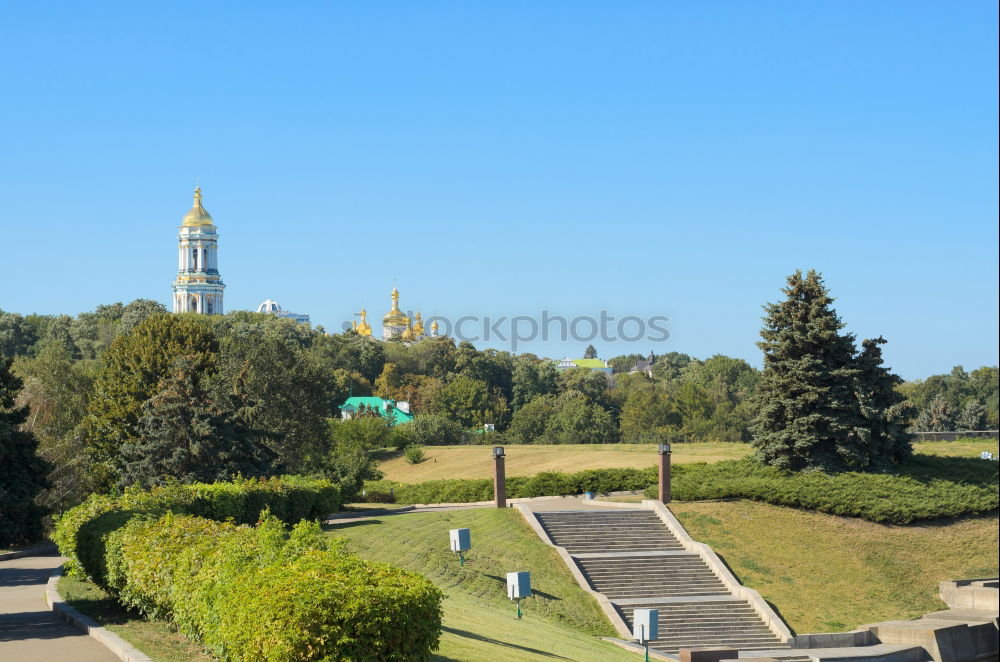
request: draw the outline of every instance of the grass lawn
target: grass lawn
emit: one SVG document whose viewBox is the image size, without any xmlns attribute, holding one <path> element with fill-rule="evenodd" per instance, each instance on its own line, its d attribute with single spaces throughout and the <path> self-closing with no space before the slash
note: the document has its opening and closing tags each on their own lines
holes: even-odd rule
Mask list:
<svg viewBox="0 0 1000 662">
<path fill-rule="evenodd" d="M 125 639 L 157 662 L 210 662 L 213 658 L 179 632 L 173 631 L 169 623 L 162 621 L 146 621 L 125 611 L 100 588 L 89 582 L 72 577 L 62 577 L 58 585 L 59 593 L 70 605 L 94 619 L 100 624 Z"/>
<path fill-rule="evenodd" d="M 865 623 L 894 619 L 916 618 L 926 612 L 947 608 L 937 597 L 939 580 L 998 576 L 998 517 L 994 516 L 895 527 L 748 501 L 674 502 L 671 509 L 695 539 L 709 544 L 722 557 L 744 584 L 757 590 L 777 608 L 792 628 L 800 633 L 848 630 Z"/>
<path fill-rule="evenodd" d="M 643 468 L 656 464 L 656 448 L 652 445 L 615 444 L 599 445 L 515 445 L 506 447 L 506 470 L 508 476 L 528 476 L 547 471 L 575 472 L 587 469 L 630 467 Z M 409 464 L 399 451 L 378 465 L 386 479 L 403 483 L 417 483 L 430 480 L 450 478 L 492 478 L 493 464 L 489 448 L 482 446 L 426 446 L 424 462 L 414 465 Z M 672 463 L 713 462 L 742 458 L 753 450 L 748 444 L 720 443 L 673 444 Z M 914 444 L 915 452 L 924 454 L 978 457 L 983 450 L 998 453 L 998 442 L 994 440 L 969 440 L 952 442 L 922 442 Z"/>
<path fill-rule="evenodd" d="M 459 511 L 395 515 L 328 526 L 331 535 L 347 537 L 350 549 L 365 558 L 391 563 L 423 574 L 445 591 L 443 637 L 435 660 L 499 660 L 514 662 L 544 660 L 573 660 L 578 662 L 633 661 L 638 657 L 597 638 L 615 634 L 596 602 L 579 588 L 555 551 L 542 543 L 515 510 L 475 509 Z M 506 597 L 506 572 L 530 570 L 534 596 L 523 602 L 524 619 L 517 621 L 513 604 Z M 470 527 L 473 549 L 467 553 L 464 567 L 460 566 L 457 556 L 448 551 L 448 529 Z"/>
<path fill-rule="evenodd" d="M 653 466 L 657 461 L 656 446 L 648 444 L 578 444 L 574 445 L 515 445 L 506 447 L 506 471 L 508 476 L 528 476 L 547 471 L 575 472 L 590 469 L 631 467 L 642 468 Z M 399 452 L 379 465 L 386 479 L 406 483 L 415 483 L 444 478 L 492 478 L 493 464 L 489 446 L 425 446 L 425 461 L 411 466 Z M 700 462 L 711 462 L 742 457 L 752 450 L 747 444 L 716 443 L 674 444 L 672 461 L 677 463 Z"/>
</svg>

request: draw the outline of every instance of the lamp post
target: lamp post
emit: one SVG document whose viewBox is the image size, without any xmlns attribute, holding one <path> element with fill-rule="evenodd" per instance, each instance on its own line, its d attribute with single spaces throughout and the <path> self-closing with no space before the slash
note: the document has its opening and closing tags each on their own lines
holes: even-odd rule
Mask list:
<svg viewBox="0 0 1000 662">
<path fill-rule="evenodd" d="M 658 451 L 660 460 L 659 465 L 658 499 L 665 504 L 669 503 L 671 499 L 671 489 L 670 485 L 671 477 L 671 451 L 669 443 L 658 444 Z"/>
<path fill-rule="evenodd" d="M 495 504 L 497 508 L 506 508 L 505 471 L 504 448 L 496 445 L 493 449 L 493 457 L 495 461 L 494 484 L 494 492 Z"/>
</svg>

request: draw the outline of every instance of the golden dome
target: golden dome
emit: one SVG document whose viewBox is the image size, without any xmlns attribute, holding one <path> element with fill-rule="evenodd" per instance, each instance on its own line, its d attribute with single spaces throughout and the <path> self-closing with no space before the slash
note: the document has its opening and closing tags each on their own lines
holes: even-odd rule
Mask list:
<svg viewBox="0 0 1000 662">
<path fill-rule="evenodd" d="M 196 187 L 194 194 L 194 203 L 190 211 L 183 217 L 182 226 L 188 227 L 213 226 L 213 220 L 209 213 L 202 207 L 202 196 L 200 187 Z"/>
<path fill-rule="evenodd" d="M 359 335 L 370 336 L 372 335 L 371 327 L 367 322 L 367 315 L 366 311 L 363 307 L 360 312 L 360 323 L 353 324 L 353 328 Z"/>
<path fill-rule="evenodd" d="M 406 323 L 406 328 L 402 334 L 402 339 L 405 341 L 413 341 L 416 337 L 413 329 L 411 325 L 408 317 L 405 317 Z"/>
<path fill-rule="evenodd" d="M 394 287 L 391 295 L 392 299 L 392 308 L 383 318 L 383 326 L 388 327 L 405 327 L 408 323 L 408 318 L 403 314 L 398 305 L 399 295 L 398 289 Z"/>
<path fill-rule="evenodd" d="M 425 332 L 423 325 L 422 317 L 420 312 L 415 313 L 415 321 L 412 328 L 414 334 L 418 337 L 423 336 Z"/>
</svg>

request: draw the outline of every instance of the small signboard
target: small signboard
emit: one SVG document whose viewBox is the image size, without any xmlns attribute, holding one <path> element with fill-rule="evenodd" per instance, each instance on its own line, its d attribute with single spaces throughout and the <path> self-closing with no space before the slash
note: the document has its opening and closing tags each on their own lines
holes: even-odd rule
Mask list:
<svg viewBox="0 0 1000 662">
<path fill-rule="evenodd" d="M 507 590 L 509 599 L 514 600 L 518 600 L 530 597 L 532 592 L 530 582 L 530 572 L 511 572 L 507 574 Z"/>
<path fill-rule="evenodd" d="M 471 538 L 470 529 L 466 528 L 450 529 L 450 543 L 451 551 L 455 553 L 471 550 Z"/>
<path fill-rule="evenodd" d="M 635 609 L 633 615 L 633 637 L 639 642 L 644 644 L 649 641 L 658 639 L 658 609 Z"/>
</svg>

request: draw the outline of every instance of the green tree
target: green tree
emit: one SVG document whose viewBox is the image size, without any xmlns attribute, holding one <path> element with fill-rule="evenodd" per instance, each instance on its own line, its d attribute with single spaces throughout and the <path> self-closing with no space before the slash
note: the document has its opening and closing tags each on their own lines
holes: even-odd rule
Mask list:
<svg viewBox="0 0 1000 662">
<path fill-rule="evenodd" d="M 560 393 L 575 391 L 587 397 L 590 401 L 607 408 L 611 406 L 609 397 L 610 385 L 608 377 L 605 372 L 579 367 L 563 370 L 559 375 Z"/>
<path fill-rule="evenodd" d="M 597 349 L 590 343 L 586 348 L 583 355 L 583 359 L 594 359 L 598 358 Z"/>
<path fill-rule="evenodd" d="M 537 359 L 533 357 L 521 356 L 516 359 L 512 377 L 512 388 L 513 398 L 511 402 L 512 407 L 515 411 L 540 395 L 557 393 L 559 388 L 559 375 L 555 368 L 550 361 Z"/>
<path fill-rule="evenodd" d="M 164 305 L 155 301 L 147 299 L 135 299 L 123 308 L 118 333 L 127 333 L 139 323 L 152 316 L 166 314 L 168 311 Z"/>
<path fill-rule="evenodd" d="M 365 480 L 374 480 L 382 478 L 372 452 L 389 445 L 393 427 L 375 411 L 373 415 L 360 415 L 347 420 L 328 419 L 328 443 L 326 452 L 319 463 L 319 469 L 327 477 L 339 483 L 347 499 L 354 497 L 361 489 Z"/>
<path fill-rule="evenodd" d="M 983 429 L 987 413 L 985 407 L 977 400 L 969 400 L 958 415 L 956 422 L 957 429 L 962 430 L 979 430 Z"/>
<path fill-rule="evenodd" d="M 11 357 L 29 354 L 32 348 L 38 340 L 37 330 L 28 323 L 22 315 L 15 313 L 7 313 L 0 309 L 0 357 Z"/>
<path fill-rule="evenodd" d="M 457 423 L 444 414 L 417 414 L 410 423 L 396 427 L 399 429 L 407 429 L 408 435 L 407 442 L 422 445 L 456 445 L 466 443 L 467 439 L 466 431 Z"/>
<path fill-rule="evenodd" d="M 122 444 L 135 442 L 139 437 L 139 421 L 144 403 L 159 391 L 159 382 L 168 375 L 176 359 L 183 356 L 190 359 L 194 369 L 202 373 L 211 372 L 214 368 L 218 342 L 207 320 L 193 316 L 158 315 L 149 318 L 135 326 L 129 333 L 118 336 L 105 353 L 95 384 L 94 394 L 88 405 L 88 413 L 81 426 L 88 453 L 93 462 L 94 485 L 101 489 L 108 488 L 119 480 L 117 461 Z"/>
<path fill-rule="evenodd" d="M 887 463 L 898 463 L 912 456 L 912 436 L 906 429 L 915 412 L 896 388 L 904 381 L 883 365 L 881 346 L 887 342 L 880 338 L 863 340 L 862 349 L 857 358 L 859 373 L 857 377 L 857 394 L 862 414 L 866 420 L 870 435 L 867 446 L 862 446 L 856 449 L 857 454 L 848 465 L 858 468 L 878 467 Z"/>
<path fill-rule="evenodd" d="M 788 278 L 784 301 L 766 305 L 765 324 L 758 345 L 764 353 L 764 370 L 754 398 L 757 413 L 752 426 L 754 444 L 759 459 L 765 463 L 795 470 L 814 468 L 832 470 L 858 467 L 859 448 L 868 444 L 870 435 L 855 396 L 855 381 L 859 373 L 854 360 L 855 348 L 853 335 L 840 333 L 844 325 L 832 307 L 832 300 L 819 274 L 811 269 L 805 276 L 798 270 Z"/>
<path fill-rule="evenodd" d="M 915 426 L 918 431 L 928 431 L 932 432 L 951 431 L 955 430 L 955 413 L 950 403 L 944 397 L 940 395 L 931 400 L 928 404 L 919 414 L 915 422 Z"/>
<path fill-rule="evenodd" d="M 536 396 L 514 412 L 508 432 L 509 436 L 518 443 L 526 444 L 545 443 L 545 436 L 548 422 L 555 413 L 557 406 L 557 396 L 553 394 L 542 394 Z"/>
<path fill-rule="evenodd" d="M 575 391 L 567 391 L 556 398 L 555 411 L 547 423 L 544 437 L 548 443 L 569 444 L 612 443 L 618 441 L 616 426 L 609 412 L 598 404 L 594 403 L 584 395 Z"/>
<path fill-rule="evenodd" d="M 443 386 L 440 393 L 440 401 L 442 409 L 450 418 L 466 428 L 479 427 L 486 421 L 491 411 L 491 398 L 488 385 L 483 381 L 459 374 Z"/>
<path fill-rule="evenodd" d="M 53 486 L 39 496 L 38 502 L 49 510 L 61 511 L 82 501 L 92 489 L 90 478 L 91 470 L 78 427 L 86 414 L 93 388 L 96 366 L 93 360 L 74 360 L 70 350 L 60 341 L 50 338 L 39 343 L 35 357 L 21 356 L 14 362 L 14 371 L 25 381 L 20 400 L 29 407 L 31 413 L 23 427 L 38 439 L 40 455 L 53 466 L 48 478 Z"/>
<path fill-rule="evenodd" d="M 210 389 L 219 395 L 218 401 L 223 402 L 223 395 L 235 403 L 234 419 L 246 429 L 267 430 L 270 434 L 270 444 L 283 471 L 296 473 L 309 471 L 326 438 L 326 419 L 334 414 L 339 403 L 334 403 L 330 376 L 307 349 L 309 339 L 289 320 L 255 314 L 251 317 L 229 321 L 219 342 L 219 349 Z"/>
<path fill-rule="evenodd" d="M 647 381 L 631 388 L 622 406 L 620 417 L 620 428 L 622 439 L 631 443 L 635 443 L 650 431 L 669 426 L 680 426 L 682 419 L 680 414 L 672 404 L 667 394 Z"/>
<path fill-rule="evenodd" d="M 179 357 L 175 362 L 171 373 L 161 384 L 159 392 L 143 404 L 143 414 L 139 422 L 139 438 L 122 446 L 120 462 L 122 466 L 119 481 L 121 487 L 137 484 L 147 488 L 175 480 L 184 483 L 229 480 L 236 476 L 255 477 L 272 473 L 275 454 L 263 441 L 265 435 L 245 428 L 231 416 L 231 406 L 219 405 L 203 387 L 200 367 L 191 358 Z"/>
<path fill-rule="evenodd" d="M 28 417 L 29 411 L 28 406 L 17 406 L 16 400 L 24 382 L 11 371 L 11 359 L 0 357 L 0 546 L 33 541 L 42 536 L 42 518 L 46 512 L 34 502 L 40 492 L 50 486 L 47 479 L 51 466 L 37 454 L 38 444 L 33 435 L 22 428 Z"/>
</svg>

